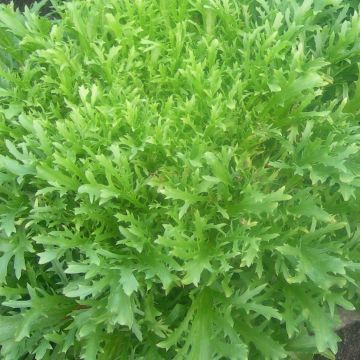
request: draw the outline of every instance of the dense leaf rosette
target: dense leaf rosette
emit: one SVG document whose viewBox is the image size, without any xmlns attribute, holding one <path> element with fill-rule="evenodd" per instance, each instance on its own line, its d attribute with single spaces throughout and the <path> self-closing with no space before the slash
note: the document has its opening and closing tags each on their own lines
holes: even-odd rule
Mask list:
<svg viewBox="0 0 360 360">
<path fill-rule="evenodd" d="M 359 224 L 360 151 L 359 118 L 360 96 L 360 25 L 358 1 L 324 0 L 133 0 L 71 0 L 55 6 L 56 16 L 39 17 L 37 7 L 20 14 L 7 5 L 0 8 L 0 333 L 1 356 L 4 360 L 41 359 L 129 360 L 306 359 L 314 352 L 335 353 L 338 339 L 334 332 L 337 322 L 336 307 L 358 307 L 360 244 Z"/>
</svg>

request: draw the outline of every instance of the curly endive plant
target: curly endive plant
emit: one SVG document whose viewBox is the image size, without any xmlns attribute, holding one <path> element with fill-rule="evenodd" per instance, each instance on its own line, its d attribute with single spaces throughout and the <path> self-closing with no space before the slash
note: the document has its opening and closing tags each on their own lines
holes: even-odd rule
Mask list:
<svg viewBox="0 0 360 360">
<path fill-rule="evenodd" d="M 0 342 L 2 359 L 97 360 L 205 360 L 310 359 L 317 351 L 331 358 L 337 349 L 337 307 L 352 309 L 359 306 L 360 256 L 359 204 L 360 172 L 360 77 L 360 34 L 359 1 L 342 0 L 100 0 L 78 1 L 72 0 L 55 4 L 56 16 L 39 16 L 39 6 L 20 14 L 10 6 L 0 6 Z"/>
</svg>

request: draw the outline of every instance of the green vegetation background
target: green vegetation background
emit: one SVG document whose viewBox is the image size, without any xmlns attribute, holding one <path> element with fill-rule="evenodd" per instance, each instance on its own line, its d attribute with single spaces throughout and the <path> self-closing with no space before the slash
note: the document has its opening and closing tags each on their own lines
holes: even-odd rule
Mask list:
<svg viewBox="0 0 360 360">
<path fill-rule="evenodd" d="M 360 183 L 359 120 L 360 86 L 359 1 L 330 0 L 242 0 L 146 0 L 72 1 L 55 5 L 58 16 L 52 19 L 38 16 L 39 6 L 20 14 L 7 5 L 0 8 L 0 330 L 1 357 L 6 360 L 33 359 L 194 359 L 309 359 L 317 351 L 333 359 L 338 339 L 333 330 L 338 323 L 337 306 L 352 309 L 359 306 L 359 191 Z"/>
</svg>

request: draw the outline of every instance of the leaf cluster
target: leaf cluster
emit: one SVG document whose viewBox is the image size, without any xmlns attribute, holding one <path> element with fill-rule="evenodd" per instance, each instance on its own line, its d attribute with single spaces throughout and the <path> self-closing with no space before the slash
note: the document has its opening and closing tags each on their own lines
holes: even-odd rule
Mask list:
<svg viewBox="0 0 360 360">
<path fill-rule="evenodd" d="M 19 13 L 10 6 L 0 6 L 0 335 L 1 357 L 6 360 L 35 359 L 111 360 L 146 359 L 206 360 L 213 359 L 310 359 L 315 351 L 331 357 L 337 351 L 337 307 L 352 309 L 359 306 L 360 252 L 359 212 L 360 164 L 359 108 L 360 102 L 360 22 L 358 1 L 332 0 L 109 0 L 69 1 L 54 5 L 58 16 L 50 18 L 39 16 L 39 6 Z"/>
</svg>

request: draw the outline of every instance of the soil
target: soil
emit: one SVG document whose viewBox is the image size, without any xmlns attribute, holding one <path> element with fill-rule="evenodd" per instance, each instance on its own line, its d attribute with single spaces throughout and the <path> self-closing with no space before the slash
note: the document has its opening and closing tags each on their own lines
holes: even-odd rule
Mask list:
<svg viewBox="0 0 360 360">
<path fill-rule="evenodd" d="M 21 10 L 19 11 L 23 11 L 25 7 L 25 6 L 30 7 L 31 5 L 40 0 L 13 0 L 13 1 L 15 8 Z M 51 5 L 49 0 L 48 4 L 44 5 L 42 8 L 40 13 L 43 15 L 44 15 L 48 14 L 51 10 Z M 6 4 L 8 4 L 12 1 L 10 0 L 0 0 L 0 5 L 1 3 Z"/>
<path fill-rule="evenodd" d="M 20 9 L 23 10 L 25 6 L 31 7 L 29 6 L 36 1 L 32 0 L 15 0 L 14 3 L 15 7 Z M 0 3 L 4 3 L 7 4 L 11 2 L 10 0 L 0 0 Z"/>
<path fill-rule="evenodd" d="M 338 352 L 337 359 L 344 360 L 360 360 L 360 321 L 358 321 L 348 325 L 339 331 L 340 336 L 343 340 L 340 347 Z"/>
<path fill-rule="evenodd" d="M 342 328 L 337 331 L 342 340 L 339 344 L 339 348 L 338 352 L 336 356 L 336 360 L 360 360 L 360 321 L 355 321 L 346 325 Z M 313 360 L 324 360 L 327 358 L 321 357 L 323 356 L 316 355 Z"/>
</svg>

